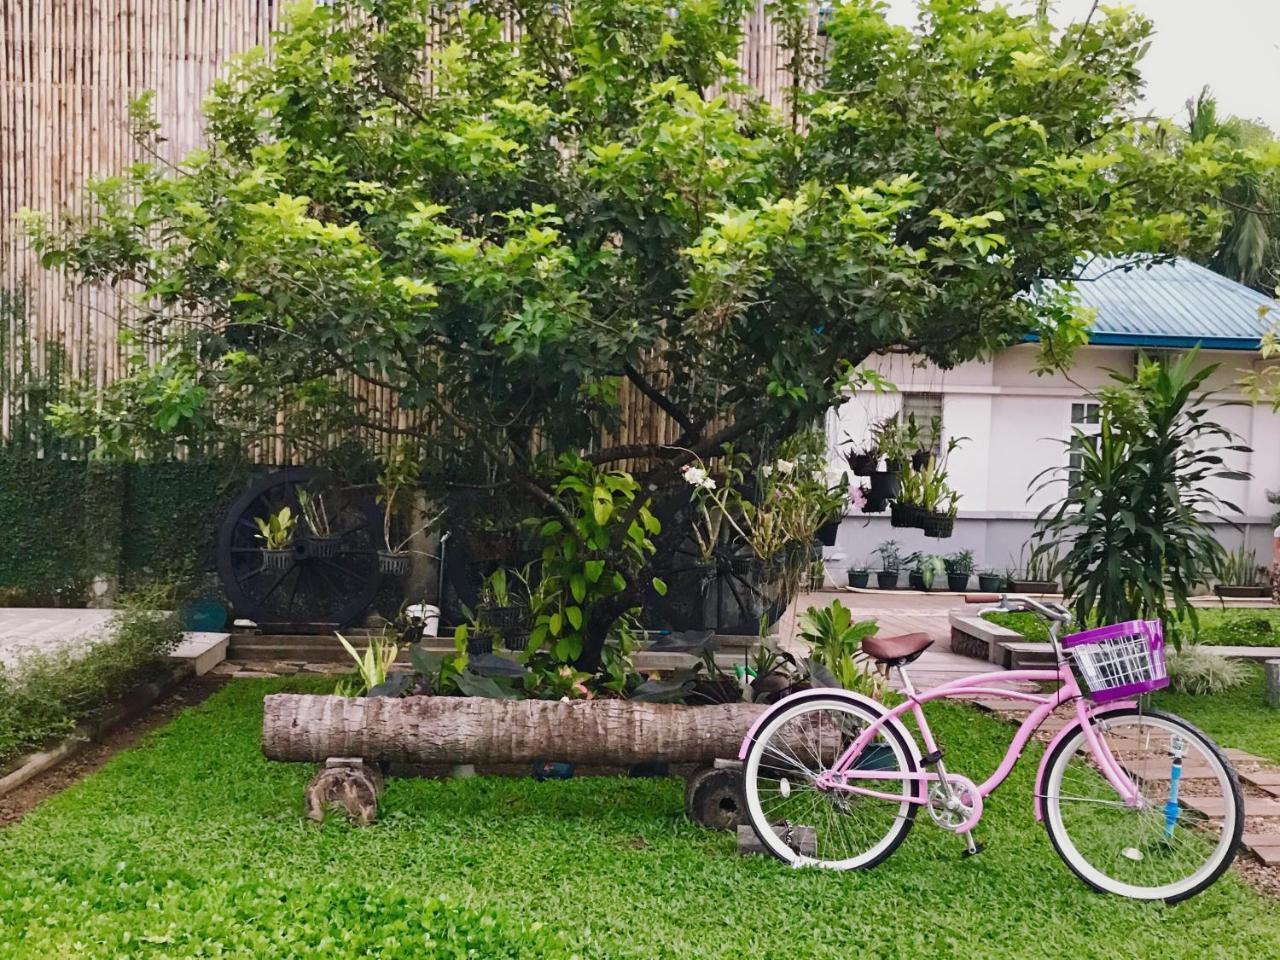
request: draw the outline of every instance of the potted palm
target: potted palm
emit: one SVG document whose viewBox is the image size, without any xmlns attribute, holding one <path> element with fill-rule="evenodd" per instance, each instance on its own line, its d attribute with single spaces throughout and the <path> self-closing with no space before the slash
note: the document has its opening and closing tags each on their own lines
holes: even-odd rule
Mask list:
<svg viewBox="0 0 1280 960">
<path fill-rule="evenodd" d="M 329 515 L 325 506 L 323 494 L 312 495 L 306 488 L 299 488 L 297 494 L 300 511 L 307 529 L 307 550 L 313 556 L 323 558 L 332 558 L 337 552 L 340 541 L 333 531 Z"/>
<path fill-rule="evenodd" d="M 949 555 L 945 558 L 944 562 L 949 590 L 953 592 L 963 592 L 968 589 L 968 584 L 974 568 L 974 554 L 972 550 L 964 550 Z"/>
<path fill-rule="evenodd" d="M 874 553 L 880 557 L 881 568 L 877 573 L 877 584 L 880 589 L 896 589 L 899 578 L 901 560 L 899 546 L 896 541 L 891 540 L 881 543 Z"/>
<path fill-rule="evenodd" d="M 297 521 L 290 507 L 286 505 L 265 517 L 254 518 L 259 530 L 257 538 L 263 542 L 263 556 L 264 568 L 268 570 L 281 571 L 289 569 L 294 559 L 293 544 Z"/>
<path fill-rule="evenodd" d="M 1258 564 L 1256 551 L 1249 550 L 1242 544 L 1237 550 L 1227 553 L 1223 561 L 1220 580 L 1214 587 L 1215 594 L 1221 598 L 1257 598 L 1267 596 L 1269 592 L 1265 568 Z"/>
<path fill-rule="evenodd" d="M 847 568 L 848 585 L 853 588 L 863 589 L 869 585 L 870 569 L 863 565 L 854 565 Z"/>
</svg>

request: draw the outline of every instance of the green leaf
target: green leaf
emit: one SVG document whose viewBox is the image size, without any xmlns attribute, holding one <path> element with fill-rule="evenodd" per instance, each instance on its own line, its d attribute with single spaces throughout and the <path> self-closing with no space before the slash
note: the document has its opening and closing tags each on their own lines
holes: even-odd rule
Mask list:
<svg viewBox="0 0 1280 960">
<path fill-rule="evenodd" d="M 666 596 L 667 592 L 667 586 L 664 580 L 657 577 L 653 577 L 651 582 L 654 590 L 658 593 L 659 596 Z"/>
</svg>

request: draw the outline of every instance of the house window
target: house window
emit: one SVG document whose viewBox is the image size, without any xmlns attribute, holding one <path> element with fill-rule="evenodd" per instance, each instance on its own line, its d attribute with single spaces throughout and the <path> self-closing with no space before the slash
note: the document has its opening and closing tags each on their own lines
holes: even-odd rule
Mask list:
<svg viewBox="0 0 1280 960">
<path fill-rule="evenodd" d="M 943 398 L 941 393 L 903 393 L 903 401 L 900 417 L 901 422 L 905 424 L 913 422 L 919 434 L 921 449 L 931 451 L 935 457 L 941 456 L 942 436 L 942 418 Z"/>
<path fill-rule="evenodd" d="M 1084 460 L 1084 449 L 1096 450 L 1101 420 L 1101 408 L 1099 402 L 1077 401 L 1071 403 L 1071 422 L 1072 434 L 1068 448 L 1069 482 L 1072 489 L 1077 488 L 1080 478 L 1080 473 Z"/>
</svg>

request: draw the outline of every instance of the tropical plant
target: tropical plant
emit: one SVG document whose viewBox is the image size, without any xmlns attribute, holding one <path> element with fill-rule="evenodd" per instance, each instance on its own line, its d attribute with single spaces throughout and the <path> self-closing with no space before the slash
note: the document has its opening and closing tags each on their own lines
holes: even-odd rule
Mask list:
<svg viewBox="0 0 1280 960">
<path fill-rule="evenodd" d="M 859 661 L 862 641 L 876 633 L 879 627 L 875 619 L 855 621 L 852 612 L 837 599 L 826 607 L 811 607 L 799 618 L 797 638 L 810 647 L 814 659 L 829 671 L 841 687 L 876 694 L 878 685 L 873 677 L 870 662 L 865 660 Z"/>
<path fill-rule="evenodd" d="M 297 493 L 299 507 L 306 525 L 312 536 L 319 538 L 324 538 L 332 535 L 330 520 L 324 504 L 323 494 L 312 495 L 306 488 L 298 488 Z"/>
<path fill-rule="evenodd" d="M 874 552 L 880 559 L 882 570 L 886 572 L 895 572 L 899 570 L 901 565 L 901 558 L 900 547 L 897 541 L 890 540 L 881 543 Z"/>
<path fill-rule="evenodd" d="M 283 550 L 292 546 L 297 520 L 290 507 L 286 505 L 265 517 L 256 517 L 255 522 L 259 531 L 256 537 L 262 541 L 266 550 Z"/>
<path fill-rule="evenodd" d="M 973 550 L 964 550 L 948 555 L 944 560 L 946 574 L 963 575 L 972 574 L 975 567 L 975 558 Z"/>
<path fill-rule="evenodd" d="M 1194 643 L 1185 645 L 1180 649 L 1170 651 L 1167 657 L 1167 671 L 1171 687 L 1178 692 L 1203 695 L 1216 695 L 1224 693 L 1243 684 L 1248 678 L 1247 668 L 1240 662 L 1224 656 L 1214 651 L 1212 647 Z"/>
<path fill-rule="evenodd" d="M 406 440 L 394 445 L 382 459 L 377 480 L 378 493 L 376 499 L 383 509 L 383 539 L 386 552 L 395 555 L 403 555 L 414 538 L 435 526 L 442 519 L 444 512 L 440 511 L 403 537 L 395 535 L 398 518 L 418 484 L 421 467 L 412 443 Z"/>
<path fill-rule="evenodd" d="M 1114 385 L 1103 392 L 1096 441 L 1079 434 L 1065 445 L 1080 456 L 1078 466 L 1054 468 L 1036 490 L 1066 487 L 1062 498 L 1039 513 L 1033 557 L 1050 557 L 1062 543 L 1071 545 L 1053 564 L 1080 624 L 1159 618 L 1175 643 L 1180 642 L 1179 622 L 1198 630 L 1198 615 L 1188 601 L 1192 588 L 1219 575 L 1226 555 L 1209 522 L 1211 516 L 1240 511 L 1212 491 L 1211 481 L 1248 479 L 1248 474 L 1226 467 L 1224 454 L 1249 450 L 1235 443 L 1235 436 L 1213 418 L 1213 392 L 1201 388 L 1216 367 L 1198 368 L 1197 350 L 1169 363 L 1140 357 L 1134 375 L 1113 374 Z"/>
<path fill-rule="evenodd" d="M 960 496 L 950 487 L 944 461 L 932 457 L 922 470 L 907 470 L 901 475 L 899 491 L 895 499 L 902 504 L 911 505 L 933 514 L 956 517 Z"/>
<path fill-rule="evenodd" d="M 1221 583 L 1228 585 L 1253 587 L 1266 585 L 1268 581 L 1265 568 L 1258 563 L 1256 551 L 1249 549 L 1243 544 L 1235 550 L 1225 553 L 1218 576 Z"/>
<path fill-rule="evenodd" d="M 365 696 L 398 695 L 403 691 L 403 685 L 397 685 L 401 689 L 391 690 L 388 684 L 391 669 L 400 650 L 394 637 L 386 634 L 373 634 L 368 637 L 365 651 L 362 655 L 342 633 L 334 633 L 355 664 L 357 673 L 355 682 L 341 681 L 335 693 L 340 696 Z"/>
<path fill-rule="evenodd" d="M 145 100 L 129 113 L 146 160 L 92 184 L 67 215 L 25 218 L 42 262 L 78 281 L 140 291 L 118 309 L 136 340 L 123 378 L 54 406 L 55 424 L 112 457 L 168 453 L 177 445 L 234 450 L 282 439 L 279 411 L 290 410 L 287 443 L 301 453 L 324 448 L 334 436 L 361 436 L 374 450 L 403 439 L 441 497 L 482 486 L 527 515 L 557 513 L 558 456 L 579 451 L 602 470 L 638 462 L 636 481 L 661 521 L 688 507 L 679 468 L 735 443 L 755 456 L 839 406 L 867 358 L 903 349 L 947 368 L 1036 336 L 1046 363 L 1061 363 L 1084 338 L 1087 314 L 1070 300 L 1080 256 L 1201 252 L 1216 240 L 1224 214 L 1206 204 L 1253 165 L 1247 153 L 1217 140 L 1191 142 L 1134 113 L 1150 22 L 1116 7 L 1067 28 L 999 6 L 932 0 L 913 28 L 893 27 L 876 4 L 838 4 L 818 39 L 808 4 L 771 4 L 779 34 L 796 39 L 777 111 L 744 84 L 739 62 L 747 0 L 578 0 L 571 7 L 534 0 L 335 0 L 290 6 L 270 51 L 239 58 L 208 98 L 201 149 L 176 164 L 165 159 Z M 617 616 L 641 602 L 652 571 L 624 560 L 628 524 L 618 524 L 614 543 L 596 548 L 624 578 Z M 643 437 L 619 436 L 625 396 L 643 397 L 657 419 Z M 594 663 L 613 628 L 602 609 L 581 638 Z M 666 524 L 657 553 L 671 556 L 689 527 Z M 1051 280 L 1061 295 L 1028 296 Z"/>
<path fill-rule="evenodd" d="M 933 583 L 947 572 L 944 558 L 938 555 L 921 552 L 916 552 L 905 558 L 905 562 L 911 565 L 913 573 L 919 576 L 923 585 L 926 590 L 932 589 Z"/>
</svg>

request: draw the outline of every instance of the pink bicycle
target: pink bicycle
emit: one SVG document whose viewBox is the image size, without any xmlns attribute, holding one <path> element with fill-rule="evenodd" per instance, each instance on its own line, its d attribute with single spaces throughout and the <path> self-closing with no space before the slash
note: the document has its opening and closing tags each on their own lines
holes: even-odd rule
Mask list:
<svg viewBox="0 0 1280 960">
<path fill-rule="evenodd" d="M 1002 597 L 998 610 L 1032 610 L 1047 620 L 1058 667 L 1000 673 L 999 680 L 1059 684 L 1051 693 L 1030 693 L 993 686 L 991 674 L 959 679 L 918 694 L 905 669 L 932 643 L 925 634 L 867 639 L 861 649 L 874 660 L 899 672 L 905 699 L 892 709 L 867 696 L 840 689 L 809 690 L 787 697 L 758 719 L 739 749 L 750 824 L 766 848 L 788 864 L 840 870 L 875 867 L 903 842 L 921 807 L 935 823 L 966 838 L 966 856 L 979 851 L 971 832 L 982 816 L 984 799 L 1005 781 L 1032 735 L 1057 707 L 1072 703 L 1075 715 L 1048 744 L 1035 781 L 1034 816 L 1044 824 L 1056 852 L 1080 879 L 1097 890 L 1137 899 L 1174 902 L 1195 895 L 1213 883 L 1233 861 L 1243 826 L 1243 804 L 1236 774 L 1220 749 L 1196 727 L 1173 715 L 1145 709 L 1136 698 L 1168 684 L 1160 622 L 1134 621 L 1058 638 L 1070 615 L 1062 606 L 1021 597 Z M 1021 699 L 1036 705 L 1018 729 L 999 768 L 982 784 L 948 770 L 921 707 L 933 699 L 979 696 Z M 922 743 L 913 738 L 901 718 L 911 711 Z"/>
</svg>

